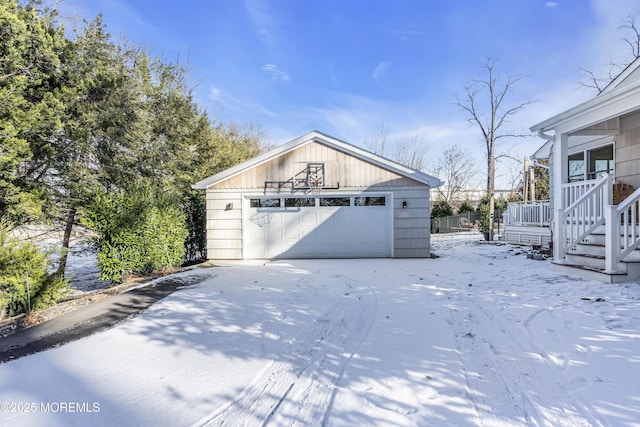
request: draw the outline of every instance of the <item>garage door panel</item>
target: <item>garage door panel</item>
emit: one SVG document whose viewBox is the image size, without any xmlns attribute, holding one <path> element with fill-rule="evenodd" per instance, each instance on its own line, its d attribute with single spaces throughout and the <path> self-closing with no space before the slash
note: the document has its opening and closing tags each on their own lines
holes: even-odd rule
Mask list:
<svg viewBox="0 0 640 427">
<path fill-rule="evenodd" d="M 373 237 L 372 234 L 381 232 L 378 230 L 372 230 L 368 228 L 353 228 L 350 232 L 352 238 L 354 242 L 360 242 L 364 241 L 371 242 Z"/>
<path fill-rule="evenodd" d="M 385 257 L 391 255 L 391 202 L 388 195 L 387 206 L 302 207 L 294 209 L 288 208 L 280 211 L 271 209 L 267 212 L 259 208 L 246 208 L 246 217 L 244 222 L 245 258 L 298 258 L 373 257 Z"/>
<path fill-rule="evenodd" d="M 300 212 L 298 216 L 300 225 L 305 225 L 313 227 L 315 227 L 318 222 L 318 216 L 316 212 L 310 212 L 309 209 L 314 209 L 312 208 L 306 208 L 306 209 Z"/>
<path fill-rule="evenodd" d="M 367 213 L 367 218 L 370 223 L 377 223 L 386 219 L 387 217 L 387 212 L 382 210 L 383 209 L 376 208 L 369 210 L 365 213 Z"/>
<path fill-rule="evenodd" d="M 291 242 L 293 243 L 299 240 L 301 236 L 300 230 L 296 228 L 286 228 L 284 231 L 285 239 L 287 242 Z"/>
<path fill-rule="evenodd" d="M 340 208 L 333 211 L 329 211 L 319 212 L 319 217 L 321 222 L 330 225 L 340 225 L 352 222 L 352 216 L 350 211 L 344 208 Z"/>
</svg>

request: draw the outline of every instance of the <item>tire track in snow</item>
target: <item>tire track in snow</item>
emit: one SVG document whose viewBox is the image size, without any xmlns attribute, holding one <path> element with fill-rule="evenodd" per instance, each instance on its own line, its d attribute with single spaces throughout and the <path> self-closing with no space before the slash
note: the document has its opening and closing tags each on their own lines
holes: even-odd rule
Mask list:
<svg viewBox="0 0 640 427">
<path fill-rule="evenodd" d="M 538 337 L 533 328 L 532 324 L 537 317 L 544 313 L 562 308 L 562 305 L 553 307 L 538 309 L 522 322 L 527 332 L 529 338 L 529 342 L 535 347 L 539 355 L 546 361 L 546 365 L 552 367 L 556 367 L 557 372 L 557 376 L 563 379 L 565 384 L 569 384 L 566 376 L 564 372 L 567 368 L 570 361 L 566 356 L 559 357 L 550 355 L 539 343 Z M 605 421 L 600 417 L 598 413 L 576 389 L 575 387 L 567 387 L 567 393 L 573 398 L 584 415 L 591 419 L 591 425 L 598 426 L 606 426 Z M 564 324 L 565 327 L 572 325 L 571 321 L 565 321 Z M 557 362 L 561 360 L 561 365 Z"/>
<path fill-rule="evenodd" d="M 313 322 L 283 354 L 280 360 L 271 362 L 235 400 L 218 409 L 194 425 L 209 426 L 230 425 L 234 426 L 279 425 L 326 425 L 330 415 L 338 384 L 350 360 L 368 333 L 375 317 L 377 303 L 375 293 L 370 290 L 361 288 L 352 290 L 341 297 L 339 301 L 320 317 Z"/>
<path fill-rule="evenodd" d="M 447 293 L 451 318 L 450 323 L 455 335 L 467 388 L 467 398 L 473 404 L 476 414 L 475 422 L 479 425 L 583 426 L 605 426 L 604 422 L 594 409 L 578 394 L 572 390 L 565 377 L 561 367 L 551 361 L 526 332 L 521 335 L 514 333 L 513 325 L 505 325 L 505 319 L 489 310 L 482 307 L 472 298 L 466 298 L 455 291 L 442 289 Z M 548 378 L 556 379 L 549 383 Z"/>
</svg>

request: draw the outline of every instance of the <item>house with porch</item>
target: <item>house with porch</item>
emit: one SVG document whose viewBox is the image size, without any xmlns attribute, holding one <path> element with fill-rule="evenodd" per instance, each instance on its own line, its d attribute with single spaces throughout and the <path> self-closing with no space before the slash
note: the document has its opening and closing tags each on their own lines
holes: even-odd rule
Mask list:
<svg viewBox="0 0 640 427">
<path fill-rule="evenodd" d="M 532 157 L 548 158 L 550 174 L 550 200 L 540 204 L 541 220 L 549 225 L 549 236 L 554 265 L 575 274 L 612 283 L 633 280 L 640 277 L 640 232 L 638 206 L 640 198 L 640 57 L 631 64 L 595 97 L 568 110 L 547 119 L 530 128 L 547 142 Z M 534 209 L 527 206 L 522 212 Z"/>
</svg>

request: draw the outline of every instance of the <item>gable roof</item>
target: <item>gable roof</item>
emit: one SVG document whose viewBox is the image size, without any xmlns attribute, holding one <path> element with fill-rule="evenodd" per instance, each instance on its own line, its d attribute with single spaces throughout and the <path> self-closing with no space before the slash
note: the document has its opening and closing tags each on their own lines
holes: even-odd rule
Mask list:
<svg viewBox="0 0 640 427">
<path fill-rule="evenodd" d="M 568 133 L 580 130 L 636 110 L 640 109 L 640 58 L 637 58 L 628 66 L 598 95 L 576 106 L 530 127 L 531 132 L 546 131 L 559 127 L 565 128 Z"/>
<path fill-rule="evenodd" d="M 282 145 L 260 155 L 198 182 L 193 185 L 192 188 L 203 190 L 222 181 L 237 175 L 247 170 L 267 162 L 292 151 L 299 147 L 312 142 L 318 142 L 355 157 L 402 176 L 433 187 L 441 186 L 444 183 L 437 178 L 432 176 L 400 164 L 318 131 L 312 131 Z"/>
</svg>

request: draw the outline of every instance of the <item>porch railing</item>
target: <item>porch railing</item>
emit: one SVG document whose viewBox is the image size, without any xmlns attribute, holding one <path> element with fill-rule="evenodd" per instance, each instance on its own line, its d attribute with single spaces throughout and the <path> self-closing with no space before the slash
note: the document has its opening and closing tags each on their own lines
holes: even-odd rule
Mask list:
<svg viewBox="0 0 640 427">
<path fill-rule="evenodd" d="M 600 182 L 600 180 L 589 180 L 587 181 L 583 181 L 565 184 L 562 186 L 564 195 L 563 193 L 564 206 L 570 206 L 583 196 L 583 195 Z"/>
<path fill-rule="evenodd" d="M 504 225 L 534 226 L 540 226 L 549 227 L 551 220 L 550 200 L 540 200 L 542 201 L 522 202 L 512 202 L 507 205 L 507 209 L 504 216 Z"/>
<path fill-rule="evenodd" d="M 561 258 L 597 228 L 605 223 L 605 206 L 612 205 L 612 174 L 608 175 L 600 180 L 589 181 L 581 183 L 567 184 L 563 186 L 566 208 L 558 212 L 560 216 L 557 220 L 557 224 L 562 224 L 557 229 L 561 252 Z"/>
<path fill-rule="evenodd" d="M 615 271 L 618 263 L 633 251 L 640 246 L 640 228 L 639 219 L 640 197 L 640 189 L 638 189 L 617 206 L 608 206 L 606 222 L 607 226 L 605 231 L 606 237 L 605 269 L 609 271 Z"/>
</svg>

